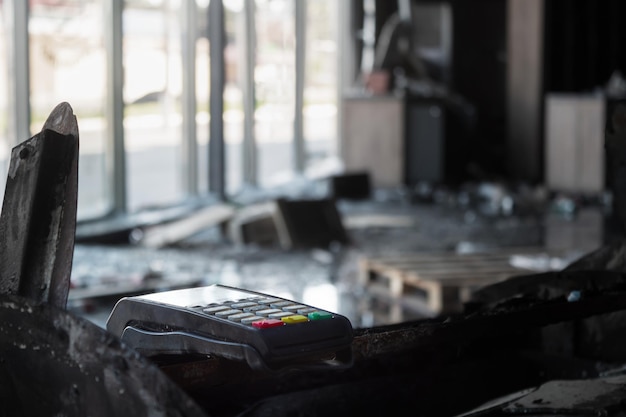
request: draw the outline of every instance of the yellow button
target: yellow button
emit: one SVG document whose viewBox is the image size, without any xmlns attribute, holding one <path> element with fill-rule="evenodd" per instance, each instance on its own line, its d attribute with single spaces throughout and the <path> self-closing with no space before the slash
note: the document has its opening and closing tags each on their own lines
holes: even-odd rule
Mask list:
<svg viewBox="0 0 626 417">
<path fill-rule="evenodd" d="M 291 315 L 293 316 L 284 317 L 280 319 L 287 324 L 295 324 L 304 322 L 308 322 L 308 318 L 304 316 L 300 315 Z"/>
</svg>

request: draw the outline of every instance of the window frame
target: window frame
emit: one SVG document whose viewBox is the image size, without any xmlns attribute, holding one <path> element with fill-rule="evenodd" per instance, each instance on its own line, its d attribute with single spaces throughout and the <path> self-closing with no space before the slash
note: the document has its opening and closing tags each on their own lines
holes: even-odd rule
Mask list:
<svg viewBox="0 0 626 417">
<path fill-rule="evenodd" d="M 180 36 L 183 55 L 182 105 L 183 109 L 183 148 L 182 157 L 184 203 L 196 200 L 227 200 L 225 185 L 225 168 L 223 112 L 224 108 L 225 60 L 223 47 L 225 43 L 223 0 L 210 0 L 208 11 L 208 33 L 199 33 L 196 20 L 199 8 L 196 0 L 181 0 L 181 22 L 184 29 Z M 105 153 L 107 182 L 109 186 L 109 211 L 99 219 L 128 215 L 127 155 L 125 150 L 124 109 L 123 14 L 126 0 L 107 0 L 103 6 L 105 47 L 107 56 L 106 103 L 106 144 Z M 3 7 L 8 14 L 7 31 L 9 39 L 7 63 L 11 83 L 8 100 L 8 140 L 11 147 L 31 136 L 30 125 L 29 33 L 28 26 L 30 17 L 29 2 L 20 0 L 5 0 Z M 245 37 L 244 115 L 243 170 L 244 186 L 258 186 L 258 148 L 254 130 L 255 92 L 254 72 L 256 55 L 255 1 L 244 1 L 243 11 L 246 20 Z M 198 106 L 196 92 L 196 41 L 199 36 L 207 36 L 210 45 L 221 45 L 221 48 L 210 48 L 210 115 L 207 180 L 207 190 L 199 190 L 197 152 L 198 152 L 196 115 Z M 304 175 L 306 168 L 306 144 L 303 130 L 303 110 L 304 106 L 306 26 L 307 19 L 306 0 L 296 0 L 293 18 L 296 30 L 295 69 L 295 114 L 293 128 L 293 170 L 297 177 Z M 342 63 L 338 68 L 345 68 L 342 57 L 346 47 L 351 45 L 345 40 L 351 34 L 347 31 L 338 34 L 337 45 L 339 49 L 338 58 Z M 339 74 L 338 98 L 345 84 L 345 76 Z M 350 15 L 349 6 L 338 6 L 340 16 Z M 341 117 L 340 100 L 338 100 L 337 132 L 340 131 Z M 341 139 L 337 134 L 338 146 L 341 150 Z M 80 219 L 85 222 L 97 219 Z"/>
</svg>

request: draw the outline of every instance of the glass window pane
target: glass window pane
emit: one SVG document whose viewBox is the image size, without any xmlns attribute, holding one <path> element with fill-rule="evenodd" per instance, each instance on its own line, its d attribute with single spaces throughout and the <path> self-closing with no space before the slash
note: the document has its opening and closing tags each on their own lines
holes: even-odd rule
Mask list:
<svg viewBox="0 0 626 417">
<path fill-rule="evenodd" d="M 303 114 L 304 132 L 306 155 L 306 173 L 321 175 L 339 167 L 337 134 L 338 130 L 337 122 L 338 78 L 338 24 L 337 20 L 339 3 L 335 0 L 310 0 L 305 3 L 307 8 L 307 22 L 304 103 Z"/>
<path fill-rule="evenodd" d="M 6 8 L 3 3 L 0 7 L 0 61 L 2 64 L 2 68 L 0 68 L 0 191 L 0 195 L 4 195 L 9 158 L 10 158 L 10 147 L 8 135 L 8 116 L 9 112 L 8 105 L 9 92 L 8 88 L 9 84 L 8 57 L 8 46 L 11 39 L 5 23 L 7 18 L 6 13 Z"/>
<path fill-rule="evenodd" d="M 126 105 L 124 121 L 127 170 L 128 210 L 133 211 L 147 207 L 171 204 L 183 198 L 181 157 L 182 145 L 182 118 L 181 109 L 182 75 L 180 12 L 179 0 L 126 0 L 123 15 L 124 100 Z"/>
<path fill-rule="evenodd" d="M 225 80 L 224 103 L 224 132 L 226 163 L 225 162 L 226 186 L 227 192 L 231 194 L 240 190 L 243 183 L 243 154 L 244 120 L 243 89 L 245 65 L 245 24 L 244 5 L 242 0 L 224 0 L 226 41 L 225 52 Z"/>
<path fill-rule="evenodd" d="M 258 177 L 260 186 L 272 186 L 293 179 L 294 155 L 293 141 L 294 137 L 295 78 L 295 51 L 294 0 L 256 0 L 257 55 L 254 75 L 256 99 L 255 122 L 255 131 L 258 159 Z"/>
<path fill-rule="evenodd" d="M 106 213 L 110 206 L 109 183 L 105 171 L 105 157 L 106 124 L 105 115 L 106 91 L 106 57 L 103 32 L 104 17 L 103 12 L 104 0 L 66 0 L 62 2 L 31 2 L 29 26 L 30 50 L 31 113 L 31 132 L 39 132 L 45 120 L 51 111 L 59 102 L 66 101 L 71 104 L 78 119 L 80 138 L 79 182 L 78 201 L 78 218 L 94 217 Z"/>
</svg>

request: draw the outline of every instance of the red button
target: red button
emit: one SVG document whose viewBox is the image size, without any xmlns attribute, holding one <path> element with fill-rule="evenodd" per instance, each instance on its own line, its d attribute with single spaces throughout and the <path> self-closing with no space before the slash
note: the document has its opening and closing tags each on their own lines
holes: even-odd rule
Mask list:
<svg viewBox="0 0 626 417">
<path fill-rule="evenodd" d="M 264 319 L 262 320 L 256 321 L 252 323 L 252 326 L 256 328 L 263 329 L 264 329 L 281 326 L 285 325 L 285 324 L 282 320 L 270 319 Z"/>
</svg>

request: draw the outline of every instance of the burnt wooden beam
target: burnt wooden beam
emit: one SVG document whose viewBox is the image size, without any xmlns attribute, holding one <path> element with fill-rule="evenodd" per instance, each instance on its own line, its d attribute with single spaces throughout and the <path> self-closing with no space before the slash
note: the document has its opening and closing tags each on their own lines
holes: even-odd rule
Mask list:
<svg viewBox="0 0 626 417">
<path fill-rule="evenodd" d="M 211 389 L 231 387 L 233 393 L 252 392 L 251 385 L 258 384 L 265 386 L 271 396 L 280 391 L 297 389 L 285 383 L 286 378 L 296 378 L 299 382 L 298 388 L 313 387 L 321 381 L 325 384 L 333 384 L 343 377 L 355 380 L 363 380 L 380 374 L 413 372 L 416 377 L 424 370 L 415 367 L 413 361 L 425 356 L 434 362 L 445 362 L 451 355 L 455 358 L 465 349 L 471 350 L 472 346 L 492 346 L 499 343 L 504 343 L 518 333 L 547 326 L 625 310 L 626 302 L 626 292 L 619 290 L 611 290 L 604 293 L 590 294 L 575 302 L 568 302 L 564 297 L 548 300 L 535 300 L 519 307 L 515 302 L 484 312 L 480 312 L 444 319 L 440 318 L 369 328 L 355 329 L 352 350 L 355 363 L 353 369 L 333 369 L 288 373 L 274 373 L 252 370 L 246 364 L 219 358 L 194 355 L 175 357 L 157 357 L 153 359 L 172 380 L 189 392 L 195 392 L 205 396 Z M 379 364 L 380 360 L 397 370 L 367 368 L 369 363 Z"/>
<path fill-rule="evenodd" d="M 91 415 L 104 416 L 157 416 L 208 417 L 187 395 L 152 364 L 122 343 L 119 339 L 86 320 L 63 310 L 25 298 L 0 294 L 0 416 L 17 416 L 58 415 L 77 417 Z"/>
<path fill-rule="evenodd" d="M 316 408 L 318 404 L 332 404 L 331 414 L 340 407 L 345 407 L 345 415 L 456 415 L 465 409 L 470 409 L 490 399 L 530 386 L 539 385 L 561 371 L 558 366 L 569 366 L 573 375 L 599 373 L 598 361 L 591 363 L 574 358 L 564 358 L 566 362 L 551 368 L 556 358 L 538 353 L 537 357 L 528 356 L 524 342 L 532 338 L 536 328 L 616 311 L 624 311 L 626 292 L 616 290 L 596 295 L 583 296 L 579 301 L 569 302 L 564 299 L 531 302 L 519 307 L 516 302 L 489 311 L 459 316 L 355 330 L 352 346 L 355 361 L 353 368 L 270 373 L 252 370 L 244 363 L 197 355 L 182 357 L 160 357 L 155 360 L 164 372 L 212 415 L 237 415 L 254 416 L 299 414 L 294 409 L 305 410 L 311 415 L 324 415 L 330 413 Z M 453 393 L 459 403 L 452 405 L 438 399 L 446 397 L 446 393 Z M 388 411 L 391 404 L 400 405 L 401 413 Z M 280 407 L 268 412 L 264 404 L 273 404 Z"/>
<path fill-rule="evenodd" d="M 68 294 L 73 256 L 76 216 L 78 175 L 78 149 L 79 137 L 77 120 L 69 103 L 61 103 L 51 113 L 45 123 L 41 132 L 12 149 L 11 159 L 0 220 L 0 293 L 17 295 L 65 308 Z"/>
</svg>

